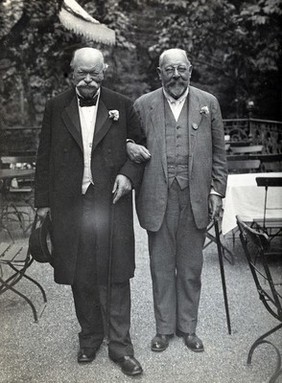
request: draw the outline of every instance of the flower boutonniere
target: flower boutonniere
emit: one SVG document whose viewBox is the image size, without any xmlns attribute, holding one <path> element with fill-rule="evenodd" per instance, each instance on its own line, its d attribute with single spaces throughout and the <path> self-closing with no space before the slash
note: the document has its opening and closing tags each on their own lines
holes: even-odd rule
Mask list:
<svg viewBox="0 0 282 383">
<path fill-rule="evenodd" d="M 112 119 L 114 120 L 112 121 L 118 121 L 119 119 L 119 111 L 117 110 L 110 110 L 109 113 L 109 118 Z"/>
<path fill-rule="evenodd" d="M 200 113 L 201 115 L 208 116 L 210 112 L 208 106 L 203 106 L 202 108 L 201 106 Z"/>
</svg>

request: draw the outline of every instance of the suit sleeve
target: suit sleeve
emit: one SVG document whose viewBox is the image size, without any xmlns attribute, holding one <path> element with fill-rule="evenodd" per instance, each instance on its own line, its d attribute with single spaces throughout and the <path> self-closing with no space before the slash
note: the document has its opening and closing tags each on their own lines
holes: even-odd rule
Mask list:
<svg viewBox="0 0 282 383">
<path fill-rule="evenodd" d="M 49 199 L 50 171 L 50 159 L 51 137 L 51 101 L 47 102 L 44 114 L 40 137 L 39 145 L 37 153 L 36 169 L 35 178 L 35 200 L 34 204 L 36 208 L 49 207 Z"/>
<path fill-rule="evenodd" d="M 146 139 L 141 127 L 141 123 L 140 119 L 138 115 L 134 109 L 132 103 L 128 101 L 126 109 L 127 138 L 135 141 L 135 143 L 146 146 Z M 128 158 L 122 168 L 120 169 L 119 174 L 123 174 L 131 180 L 132 185 L 134 189 L 138 189 L 141 183 L 146 163 L 139 164 L 132 161 Z"/>
<path fill-rule="evenodd" d="M 227 173 L 228 175 L 227 166 L 226 155 L 224 139 L 224 128 L 220 108 L 219 104 L 216 98 L 213 99 L 211 106 L 211 117 L 212 139 L 212 149 L 213 153 L 212 170 L 212 184 L 211 186 L 215 192 L 219 193 L 223 198 L 225 195 L 227 180 Z"/>
</svg>

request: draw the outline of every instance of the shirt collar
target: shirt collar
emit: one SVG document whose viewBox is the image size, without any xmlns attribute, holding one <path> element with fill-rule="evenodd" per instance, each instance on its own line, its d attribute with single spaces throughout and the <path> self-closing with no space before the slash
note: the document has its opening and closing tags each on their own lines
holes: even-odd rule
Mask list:
<svg viewBox="0 0 282 383">
<path fill-rule="evenodd" d="M 163 87 L 163 92 L 165 97 L 169 103 L 181 103 L 187 98 L 189 91 L 189 87 L 187 87 L 186 91 L 184 93 L 179 99 L 175 99 L 167 93 L 167 92 Z"/>
</svg>

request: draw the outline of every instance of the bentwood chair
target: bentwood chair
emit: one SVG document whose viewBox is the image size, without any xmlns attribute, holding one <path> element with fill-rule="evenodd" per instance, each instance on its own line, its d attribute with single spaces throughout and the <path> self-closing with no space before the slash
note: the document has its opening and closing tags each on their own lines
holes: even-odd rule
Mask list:
<svg viewBox="0 0 282 383">
<path fill-rule="evenodd" d="M 269 344 L 275 349 L 277 357 L 277 365 L 275 371 L 268 382 L 274 383 L 279 376 L 282 375 L 281 362 L 281 354 L 278 348 L 271 341 L 265 339 L 270 335 L 282 329 L 282 288 L 281 271 L 279 274 L 279 266 L 281 269 L 281 261 L 282 256 L 281 249 L 273 249 L 271 245 L 270 239 L 265 232 L 256 230 L 247 225 L 238 215 L 237 222 L 240 232 L 240 238 L 244 251 L 259 297 L 267 311 L 275 318 L 279 321 L 279 324 L 258 338 L 252 345 L 249 351 L 247 359 L 247 364 L 251 364 L 252 357 L 255 350 L 260 344 Z"/>
</svg>

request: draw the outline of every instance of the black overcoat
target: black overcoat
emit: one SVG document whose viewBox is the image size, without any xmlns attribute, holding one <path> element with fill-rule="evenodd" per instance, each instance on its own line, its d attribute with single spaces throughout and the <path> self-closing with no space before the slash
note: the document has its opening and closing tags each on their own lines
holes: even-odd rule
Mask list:
<svg viewBox="0 0 282 383">
<path fill-rule="evenodd" d="M 53 227 L 54 278 L 57 283 L 66 284 L 72 284 L 74 279 L 78 249 L 82 208 L 82 181 L 84 164 L 83 159 L 83 147 L 79 114 L 75 89 L 72 88 L 47 102 L 40 137 L 37 159 L 35 181 L 35 207 L 50 207 Z M 125 174 L 131 181 L 136 189 L 141 182 L 144 166 L 134 163 L 127 158 L 126 151 L 126 139 L 133 139 L 136 143 L 144 144 L 144 137 L 141 132 L 139 120 L 133 109 L 131 101 L 127 98 L 102 86 L 99 102 L 92 149 L 91 164 L 91 169 L 94 182 L 98 220 L 100 224 L 97 230 L 95 254 L 97 261 L 99 283 L 106 283 L 109 251 L 109 242 L 111 222 L 112 196 L 112 190 L 117 174 Z M 133 276 L 135 267 L 132 198 L 132 192 L 120 199 L 115 206 L 113 227 L 112 274 L 112 282 L 123 282 Z M 116 121 L 109 117 L 109 110 L 117 110 L 120 118 Z"/>
</svg>

